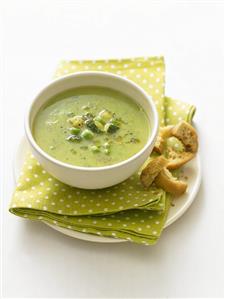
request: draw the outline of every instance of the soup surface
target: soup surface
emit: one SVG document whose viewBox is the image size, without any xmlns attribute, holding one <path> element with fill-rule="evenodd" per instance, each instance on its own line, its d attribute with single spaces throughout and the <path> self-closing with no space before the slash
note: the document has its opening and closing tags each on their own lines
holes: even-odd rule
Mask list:
<svg viewBox="0 0 225 299">
<path fill-rule="evenodd" d="M 95 87 L 86 87 L 67 91 L 56 96 L 48 101 L 46 105 L 41 108 L 34 121 L 33 130 L 34 137 L 38 145 L 47 153 L 58 160 L 74 165 L 88 167 L 97 167 L 115 164 L 129 158 L 142 149 L 146 143 L 149 135 L 149 123 L 146 115 L 142 108 L 133 101 L 132 99 L 121 93 L 107 88 Z"/>
</svg>

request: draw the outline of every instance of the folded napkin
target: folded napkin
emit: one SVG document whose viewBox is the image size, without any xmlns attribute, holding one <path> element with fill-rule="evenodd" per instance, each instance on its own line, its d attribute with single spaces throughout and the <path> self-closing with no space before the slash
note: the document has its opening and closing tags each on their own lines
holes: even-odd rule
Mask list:
<svg viewBox="0 0 225 299">
<path fill-rule="evenodd" d="M 30 219 L 43 221 L 69 229 L 81 232 L 116 238 L 120 238 L 146 245 L 155 244 L 159 238 L 165 224 L 170 205 L 169 195 L 161 189 L 152 187 L 147 191 L 142 188 L 137 172 L 125 181 L 115 186 L 100 190 L 84 190 L 68 186 L 59 181 L 46 172 L 36 160 L 32 154 L 28 153 L 14 193 L 11 202 L 9 210 L 15 215 Z M 107 60 L 65 61 L 61 62 L 54 77 L 59 77 L 63 75 L 80 71 L 95 70 L 111 72 L 129 78 L 141 86 L 152 96 L 157 108 L 161 125 L 175 124 L 181 120 L 191 121 L 195 112 L 194 106 L 164 96 L 165 76 L 164 71 L 165 67 L 163 57 L 151 57 L 147 58 L 141 58 L 114 60 Z"/>
</svg>

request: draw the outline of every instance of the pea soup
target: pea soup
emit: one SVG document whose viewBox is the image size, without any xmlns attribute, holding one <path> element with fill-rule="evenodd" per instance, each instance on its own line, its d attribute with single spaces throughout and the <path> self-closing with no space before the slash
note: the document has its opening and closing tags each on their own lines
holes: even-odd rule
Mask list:
<svg viewBox="0 0 225 299">
<path fill-rule="evenodd" d="M 38 145 L 47 153 L 51 156 L 63 162 L 78 166 L 91 167 L 97 167 L 111 165 L 125 160 L 132 156 L 142 149 L 146 143 L 148 138 L 150 129 L 147 117 L 143 109 L 127 96 L 119 92 L 107 88 L 95 87 L 86 87 L 67 91 L 60 94 L 49 100 L 39 111 L 34 121 L 33 130 L 34 137 Z"/>
</svg>

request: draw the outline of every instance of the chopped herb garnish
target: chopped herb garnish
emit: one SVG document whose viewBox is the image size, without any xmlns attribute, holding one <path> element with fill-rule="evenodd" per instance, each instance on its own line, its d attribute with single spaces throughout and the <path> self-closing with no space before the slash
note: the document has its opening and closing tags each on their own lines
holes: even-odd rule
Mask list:
<svg viewBox="0 0 225 299">
<path fill-rule="evenodd" d="M 97 126 L 93 120 L 94 119 L 88 119 L 90 120 L 86 120 L 85 123 L 88 128 L 93 132 L 98 134 L 102 132 L 101 131 Z"/>
<path fill-rule="evenodd" d="M 93 145 L 90 147 L 91 151 L 95 153 L 100 152 L 100 148 L 98 146 L 94 145 Z"/>
<path fill-rule="evenodd" d="M 120 123 L 118 120 L 119 119 L 111 119 L 110 122 L 111 123 L 118 127 L 119 127 Z"/>
<path fill-rule="evenodd" d="M 88 148 L 88 146 L 80 146 L 80 149 L 87 150 Z"/>
<path fill-rule="evenodd" d="M 114 123 L 108 122 L 105 126 L 104 128 L 105 132 L 110 133 L 111 134 L 116 132 L 119 128 L 119 126 L 112 124 Z"/>
<path fill-rule="evenodd" d="M 77 152 L 73 149 L 70 150 L 72 154 L 76 154 Z"/>
<path fill-rule="evenodd" d="M 141 141 L 137 138 L 132 137 L 129 142 L 130 143 L 139 143 Z"/>
<path fill-rule="evenodd" d="M 115 117 L 115 120 L 119 122 L 120 123 L 126 124 L 126 122 L 120 117 Z"/>
<path fill-rule="evenodd" d="M 116 137 L 115 140 L 117 142 L 122 142 L 123 139 L 122 136 L 121 137 L 120 135 Z"/>
</svg>

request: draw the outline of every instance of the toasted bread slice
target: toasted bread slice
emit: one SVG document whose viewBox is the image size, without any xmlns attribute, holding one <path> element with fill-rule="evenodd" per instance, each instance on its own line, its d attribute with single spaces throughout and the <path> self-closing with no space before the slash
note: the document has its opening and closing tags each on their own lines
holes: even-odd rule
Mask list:
<svg viewBox="0 0 225 299">
<path fill-rule="evenodd" d="M 166 167 L 167 163 L 168 163 L 167 159 L 163 156 L 162 155 L 160 156 L 155 158 L 150 161 L 142 171 L 140 177 L 141 182 L 144 187 L 147 188 L 151 185 L 156 177 L 163 168 Z"/>
<path fill-rule="evenodd" d="M 185 146 L 186 150 L 189 152 L 196 153 L 198 149 L 198 137 L 196 131 L 190 124 L 185 121 L 182 121 L 172 128 L 171 134 L 177 138 L 182 141 Z"/>
<path fill-rule="evenodd" d="M 173 150 L 169 150 L 168 148 L 167 155 L 167 159 L 168 161 L 167 168 L 171 170 L 180 168 L 182 166 L 192 159 L 194 158 L 195 154 L 190 152 L 177 152 Z"/>
<path fill-rule="evenodd" d="M 186 191 L 187 187 L 187 183 L 186 183 L 182 181 L 178 180 L 174 177 L 173 176 L 168 169 L 164 168 L 163 168 L 154 181 L 157 187 L 159 187 L 165 190 L 165 191 L 177 196 L 182 194 Z"/>
<path fill-rule="evenodd" d="M 168 126 L 161 128 L 154 147 L 154 151 L 155 151 L 161 154 L 166 154 L 166 158 L 168 159 L 168 163 L 167 168 L 170 169 L 176 169 L 182 166 L 192 159 L 194 158 L 194 156 L 198 149 L 198 137 L 196 132 L 194 128 L 188 123 L 184 121 L 182 121 L 175 126 Z M 170 147 L 166 148 L 166 140 L 171 137 L 175 137 L 180 140 L 184 146 L 184 152 L 177 151 Z"/>
</svg>

